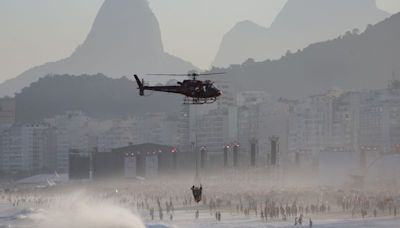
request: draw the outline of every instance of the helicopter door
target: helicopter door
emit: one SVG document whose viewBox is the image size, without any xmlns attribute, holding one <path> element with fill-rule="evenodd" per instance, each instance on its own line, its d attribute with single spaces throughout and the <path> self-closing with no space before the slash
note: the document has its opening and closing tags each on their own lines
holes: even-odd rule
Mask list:
<svg viewBox="0 0 400 228">
<path fill-rule="evenodd" d="M 207 96 L 208 88 L 209 90 L 209 85 L 203 85 L 203 89 L 202 93 L 203 91 L 202 96 L 205 97 Z"/>
</svg>

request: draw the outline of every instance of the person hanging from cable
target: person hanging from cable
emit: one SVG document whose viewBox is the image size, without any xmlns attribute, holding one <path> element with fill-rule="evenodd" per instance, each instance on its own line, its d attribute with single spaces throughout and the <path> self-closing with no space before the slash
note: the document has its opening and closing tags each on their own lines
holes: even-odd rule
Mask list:
<svg viewBox="0 0 400 228">
<path fill-rule="evenodd" d="M 191 188 L 194 199 L 196 203 L 199 203 L 202 199 L 202 185 L 199 186 L 201 187 L 195 187 L 194 184 Z"/>
</svg>

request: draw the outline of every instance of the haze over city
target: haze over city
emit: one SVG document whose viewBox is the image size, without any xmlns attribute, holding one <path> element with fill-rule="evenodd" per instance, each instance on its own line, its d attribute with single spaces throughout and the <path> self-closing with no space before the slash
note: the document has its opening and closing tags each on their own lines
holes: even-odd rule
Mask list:
<svg viewBox="0 0 400 228">
<path fill-rule="evenodd" d="M 373 227 L 398 228 L 400 203 L 400 2 L 396 0 L 169 0 L 111 0 L 69 1 L 43 0 L 1 0 L 0 8 L 0 227 L 32 228 L 88 228 L 251 227 L 287 228 L 292 227 L 350 228 Z"/>
</svg>

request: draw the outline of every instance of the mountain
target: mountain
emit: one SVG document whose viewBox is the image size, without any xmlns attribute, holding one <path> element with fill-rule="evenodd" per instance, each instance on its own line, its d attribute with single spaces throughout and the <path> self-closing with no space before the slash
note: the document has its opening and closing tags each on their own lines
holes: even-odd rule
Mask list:
<svg viewBox="0 0 400 228">
<path fill-rule="evenodd" d="M 16 119 L 19 123 L 40 121 L 46 118 L 54 117 L 56 115 L 64 114 L 68 111 L 81 111 L 91 117 L 103 119 L 110 119 L 125 118 L 133 116 L 142 115 L 149 112 L 156 112 L 177 113 L 182 103 L 183 99 L 172 94 L 155 93 L 147 97 L 140 97 L 136 88 L 136 82 L 124 77 L 117 79 L 113 79 L 100 74 L 95 75 L 85 75 L 77 76 L 63 75 L 47 76 L 38 80 L 15 95 L 16 103 Z"/>
<path fill-rule="evenodd" d="M 258 60 L 264 60 L 265 53 L 259 50 L 264 49 L 265 43 L 269 38 L 270 32 L 268 29 L 254 23 L 250 21 L 243 21 L 236 24 L 234 28 L 229 31 L 223 38 L 222 42 L 221 42 L 219 51 L 215 60 L 213 64 L 215 66 L 228 66 L 231 64 L 235 64 L 242 63 L 248 58 L 254 58 Z"/>
<path fill-rule="evenodd" d="M 368 26 L 364 33 L 348 32 L 335 39 L 310 45 L 303 50 L 293 53 L 289 52 L 279 60 L 268 60 L 261 62 L 248 61 L 241 65 L 233 65 L 226 69 L 217 69 L 228 72 L 224 79 L 231 82 L 239 91 L 252 90 L 262 90 L 276 97 L 295 98 L 320 93 L 337 86 L 347 90 L 358 89 L 385 88 L 394 71 L 398 76 L 400 72 L 400 12 L 375 25 Z"/>
<path fill-rule="evenodd" d="M 253 58 L 259 61 L 270 59 L 276 59 L 285 54 L 287 50 L 296 51 L 303 48 L 312 43 L 328 40 L 355 28 L 363 31 L 368 24 L 374 24 L 386 18 L 389 14 L 378 9 L 374 0 L 289 0 L 275 19 L 270 28 L 265 28 L 250 22 L 240 22 L 224 36 L 213 65 L 226 67 L 232 64 L 240 64 L 249 58 Z"/>
<path fill-rule="evenodd" d="M 132 75 L 133 73 L 174 72 L 186 72 L 196 68 L 191 64 L 164 52 L 159 25 L 155 16 L 149 6 L 147 0 L 105 0 L 85 41 L 74 52 L 70 57 L 55 62 L 49 63 L 30 69 L 13 79 L 7 81 L 0 85 L 0 96 L 5 95 L 12 95 L 31 83 L 48 74 L 75 74 L 73 75 L 102 73 L 113 78 L 118 78 L 124 75 Z"/>
</svg>

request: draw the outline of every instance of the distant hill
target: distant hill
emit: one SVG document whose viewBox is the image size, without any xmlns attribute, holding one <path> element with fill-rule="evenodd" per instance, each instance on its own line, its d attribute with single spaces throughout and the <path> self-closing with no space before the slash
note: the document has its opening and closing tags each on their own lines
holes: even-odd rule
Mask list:
<svg viewBox="0 0 400 228">
<path fill-rule="evenodd" d="M 0 84 L 0 96 L 8 95 L 12 95 L 31 83 L 48 74 L 70 74 L 74 75 L 87 74 L 94 74 L 101 73 L 114 78 L 118 78 L 124 75 L 131 75 L 135 73 L 182 72 L 186 72 L 190 70 L 196 69 L 193 65 L 169 54 L 165 53 L 162 45 L 160 28 L 157 20 L 150 8 L 147 0 L 105 0 L 84 43 L 78 47 L 70 57 L 54 62 L 44 64 L 28 70 L 15 78 Z"/>
<path fill-rule="evenodd" d="M 49 76 L 40 79 L 16 94 L 16 115 L 17 122 L 26 122 L 39 121 L 59 114 L 63 114 L 67 111 L 75 111 L 79 110 L 92 117 L 105 119 L 122 118 L 144 114 L 148 112 L 158 112 L 175 113 L 179 111 L 183 100 L 182 97 L 175 95 L 155 93 L 148 97 L 139 97 L 136 83 L 126 78 L 112 79 L 100 74 L 94 75 L 71 76 L 67 75 Z"/>
<path fill-rule="evenodd" d="M 261 90 L 275 96 L 294 98 L 323 92 L 332 87 L 340 87 L 344 89 L 357 89 L 380 88 L 386 87 L 393 71 L 400 76 L 400 12 L 373 26 L 369 26 L 363 34 L 348 32 L 344 35 L 332 40 L 313 44 L 301 51 L 294 53 L 288 53 L 278 60 L 259 62 L 248 61 L 243 64 L 220 70 L 228 72 L 225 79 L 235 85 L 239 91 L 250 90 Z"/>
<path fill-rule="evenodd" d="M 241 65 L 235 65 L 225 69 L 213 69 L 217 71 L 227 71 L 226 75 L 218 76 L 218 80 L 229 82 L 235 87 L 235 91 L 258 90 L 264 91 L 276 97 L 297 98 L 313 94 L 325 92 L 329 88 L 338 86 L 344 89 L 357 89 L 380 88 L 385 87 L 393 71 L 400 75 L 400 13 L 399 13 L 375 25 L 368 27 L 365 32 L 360 34 L 349 32 L 333 40 L 313 44 L 301 51 L 287 54 L 278 60 L 259 62 L 248 61 Z M 102 75 L 88 76 L 47 76 L 25 88 L 20 93 L 16 94 L 17 114 L 17 121 L 23 122 L 40 120 L 46 117 L 51 117 L 69 110 L 80 110 L 91 116 L 101 118 L 120 118 L 150 112 L 175 112 L 180 109 L 182 100 L 180 96 L 161 93 L 155 93 L 149 97 L 139 97 L 136 83 L 126 78 L 116 79 L 108 78 Z"/>
<path fill-rule="evenodd" d="M 323 41 L 334 38 L 352 29 L 357 28 L 362 32 L 368 24 L 374 24 L 391 15 L 378 9 L 374 0 L 289 0 L 273 22 L 270 28 L 265 28 L 248 21 L 240 22 L 225 35 L 222 41 L 213 65 L 221 67 L 226 67 L 232 64 L 238 64 L 242 63 L 249 58 L 253 58 L 258 61 L 263 61 L 267 59 L 277 59 L 284 55 L 287 50 L 296 51 L 303 48 L 312 43 Z"/>
</svg>

